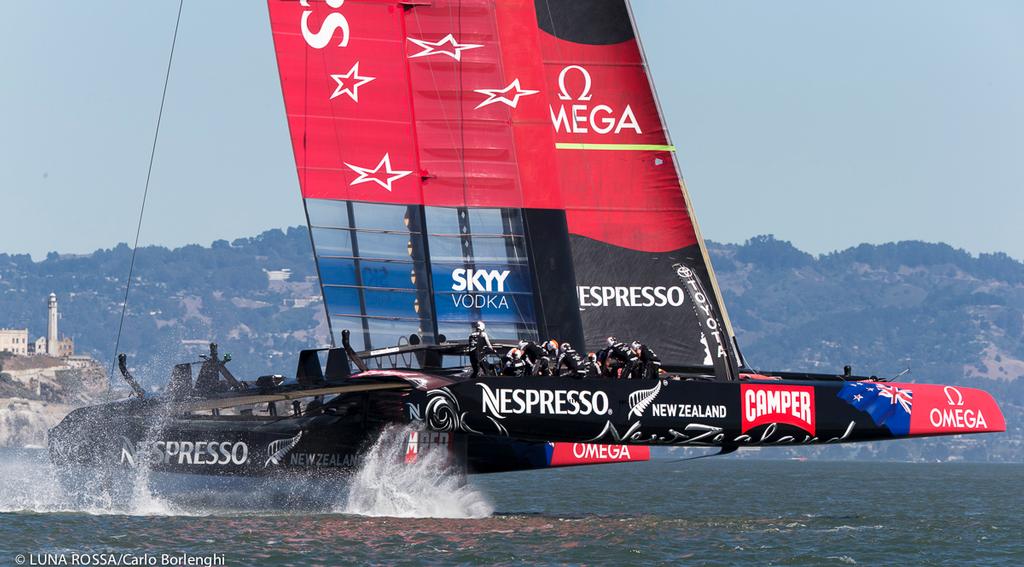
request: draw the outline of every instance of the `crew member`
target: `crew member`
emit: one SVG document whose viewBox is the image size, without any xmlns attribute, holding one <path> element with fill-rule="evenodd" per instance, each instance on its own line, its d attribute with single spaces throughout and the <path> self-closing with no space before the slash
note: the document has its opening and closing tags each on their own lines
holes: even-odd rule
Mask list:
<svg viewBox="0 0 1024 567">
<path fill-rule="evenodd" d="M 553 359 L 556 359 L 559 352 L 559 344 L 555 339 L 550 339 L 544 343 L 544 347 L 547 356 Z"/>
<path fill-rule="evenodd" d="M 559 348 L 559 355 L 556 366 L 556 375 L 563 376 L 563 366 L 566 370 L 566 375 L 576 378 L 583 378 L 586 374 L 585 362 L 581 355 L 573 349 L 570 343 L 564 342 Z"/>
<path fill-rule="evenodd" d="M 519 343 L 519 349 L 522 353 L 529 370 L 529 374 L 534 376 L 541 375 L 546 372 L 550 365 L 550 360 L 547 356 L 547 351 L 542 347 L 532 341 L 522 340 Z"/>
<path fill-rule="evenodd" d="M 513 376 L 518 377 L 525 376 L 527 372 L 527 365 L 523 358 L 523 354 L 521 350 L 517 348 L 511 348 L 504 358 L 503 364 L 502 375 L 507 376 Z"/>
<path fill-rule="evenodd" d="M 503 369 L 514 359 L 514 354 L 518 349 L 514 347 L 508 350 L 501 358 L 501 368 Z"/>
<path fill-rule="evenodd" d="M 557 362 L 559 358 L 559 343 L 553 339 L 549 339 L 543 344 L 544 353 L 543 364 L 537 375 L 549 376 L 558 374 Z"/>
<path fill-rule="evenodd" d="M 473 324 L 473 330 L 469 335 L 467 348 L 469 355 L 472 368 L 471 378 L 476 378 L 479 374 L 484 365 L 483 359 L 486 354 L 493 351 L 493 347 L 487 334 L 485 328 L 485 323 L 482 321 L 478 321 Z"/>
<path fill-rule="evenodd" d="M 601 376 L 609 377 L 613 376 L 610 369 L 610 362 L 608 361 L 609 347 L 606 347 L 600 350 L 596 353 L 596 357 L 599 370 Z"/>
<path fill-rule="evenodd" d="M 659 377 L 661 366 L 661 361 L 657 354 L 649 347 L 637 341 L 633 341 L 631 346 L 634 353 L 638 360 L 635 373 L 637 378 L 644 379 L 655 379 Z"/>
<path fill-rule="evenodd" d="M 607 342 L 605 363 L 608 375 L 611 377 L 618 377 L 626 379 L 630 378 L 639 359 L 626 344 L 619 341 L 614 337 L 608 337 Z"/>
<path fill-rule="evenodd" d="M 593 352 L 589 352 L 584 364 L 585 373 L 587 377 L 597 377 L 602 375 L 601 366 L 597 358 L 597 354 Z"/>
</svg>

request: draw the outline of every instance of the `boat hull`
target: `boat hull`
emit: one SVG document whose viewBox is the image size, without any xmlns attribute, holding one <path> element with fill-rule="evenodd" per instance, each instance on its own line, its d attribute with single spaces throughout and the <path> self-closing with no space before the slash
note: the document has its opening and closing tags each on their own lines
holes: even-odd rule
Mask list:
<svg viewBox="0 0 1024 567">
<path fill-rule="evenodd" d="M 517 439 L 568 442 L 682 446 L 732 446 L 793 445 L 871 441 L 896 438 L 1005 431 L 1005 419 L 990 394 L 974 388 L 922 384 L 849 381 L 746 380 L 737 382 L 544 378 L 487 378 L 453 384 L 427 392 L 424 410 L 427 426 L 439 431 L 458 431 L 474 434 L 504 436 Z"/>
<path fill-rule="evenodd" d="M 649 448 L 522 440 L 503 437 L 469 435 L 462 432 L 433 432 L 426 430 L 412 403 L 407 403 L 401 419 L 374 420 L 361 411 L 346 415 L 271 418 L 263 417 L 174 415 L 173 406 L 158 400 L 129 400 L 77 409 L 49 432 L 49 453 L 66 487 L 84 487 L 87 496 L 119 501 L 131 496 L 140 479 L 152 485 L 154 493 L 173 492 L 215 494 L 222 490 L 200 488 L 221 485 L 240 486 L 232 477 L 258 478 L 268 485 L 296 486 L 295 478 L 322 480 L 333 486 L 357 469 L 386 426 L 407 426 L 398 438 L 402 441 L 389 449 L 397 462 L 412 464 L 429 452 L 443 451 L 447 460 L 470 474 L 604 463 L 646 461 L 650 456 Z M 189 484 L 192 476 L 207 478 L 202 485 Z M 261 490 L 252 493 L 267 494 L 273 491 Z M 296 494 L 288 487 L 286 495 Z"/>
</svg>

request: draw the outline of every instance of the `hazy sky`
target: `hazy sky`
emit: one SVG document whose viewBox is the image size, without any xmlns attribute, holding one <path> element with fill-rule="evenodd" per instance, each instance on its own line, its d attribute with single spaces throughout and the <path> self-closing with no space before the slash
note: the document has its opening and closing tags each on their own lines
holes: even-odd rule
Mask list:
<svg viewBox="0 0 1024 567">
<path fill-rule="evenodd" d="M 945 241 L 973 252 L 1001 250 L 1024 259 L 1024 172 L 1024 1 L 711 2 L 633 0 L 640 30 L 705 237 L 735 243 L 756 234 L 773 233 L 811 252 L 824 252 L 860 243 L 910 239 Z M 0 214 L 0 252 L 30 252 L 39 260 L 47 251 L 86 252 L 133 239 L 177 1 L 8 2 L 0 26 Z M 141 242 L 173 245 L 252 235 L 264 229 L 304 223 L 264 2 L 186 0 Z"/>
</svg>

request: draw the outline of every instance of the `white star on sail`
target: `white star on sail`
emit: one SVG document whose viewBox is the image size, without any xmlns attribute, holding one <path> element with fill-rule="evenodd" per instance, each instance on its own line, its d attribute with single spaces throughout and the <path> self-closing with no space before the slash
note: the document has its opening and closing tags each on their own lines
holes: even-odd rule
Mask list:
<svg viewBox="0 0 1024 567">
<path fill-rule="evenodd" d="M 348 95 L 353 101 L 358 102 L 358 88 L 376 79 L 373 77 L 359 75 L 359 64 L 358 60 L 346 74 L 330 74 L 331 78 L 337 82 L 337 86 L 330 98 L 331 100 L 343 94 Z"/>
<path fill-rule="evenodd" d="M 540 91 L 522 89 L 518 78 L 511 82 L 508 86 L 503 89 L 475 89 L 474 92 L 480 93 L 489 97 L 474 108 L 477 109 L 495 103 L 502 103 L 514 108 L 516 108 L 521 97 L 536 94 Z M 514 90 L 514 95 L 510 98 L 505 95 Z"/>
<path fill-rule="evenodd" d="M 435 42 L 411 38 L 406 38 L 423 49 L 421 52 L 409 56 L 409 58 L 415 58 L 433 55 L 446 55 L 460 62 L 462 51 L 483 47 L 482 44 L 459 44 L 451 33 L 439 41 Z"/>
<path fill-rule="evenodd" d="M 406 176 L 410 175 L 412 171 L 393 170 L 390 161 L 389 153 L 386 153 L 374 169 L 356 166 L 346 162 L 345 165 L 360 175 L 349 185 L 353 185 L 370 182 L 376 183 L 391 193 L 393 182 Z M 376 175 L 383 170 L 386 175 L 383 180 Z"/>
</svg>

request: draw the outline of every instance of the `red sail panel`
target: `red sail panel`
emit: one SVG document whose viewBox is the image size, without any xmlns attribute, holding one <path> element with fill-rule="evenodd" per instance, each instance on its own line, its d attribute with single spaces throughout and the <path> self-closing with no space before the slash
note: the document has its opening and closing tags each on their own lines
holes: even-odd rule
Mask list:
<svg viewBox="0 0 1024 567">
<path fill-rule="evenodd" d="M 607 243 L 643 251 L 673 251 L 696 243 L 664 129 L 623 2 L 534 2 L 527 0 L 497 2 L 506 83 L 517 79 L 524 89 L 540 90 L 544 98 L 524 96 L 512 116 L 520 153 L 520 169 L 530 181 L 524 200 L 534 206 L 566 209 L 571 232 Z M 619 28 L 626 39 L 620 42 L 587 44 L 587 34 L 562 39 L 545 30 L 538 19 L 573 7 L 582 18 L 572 29 L 586 29 L 588 23 Z"/>
<path fill-rule="evenodd" d="M 408 57 L 421 162 L 425 170 L 424 204 L 447 206 L 478 206 L 523 207 L 522 188 L 507 108 L 500 104 L 477 107 L 486 97 L 475 91 L 490 88 L 502 81 L 501 50 L 492 2 L 486 0 L 466 1 L 437 0 L 429 5 L 409 9 L 406 19 Z"/>
<path fill-rule="evenodd" d="M 571 42 L 541 31 L 541 45 L 548 85 L 550 119 L 555 132 L 561 185 L 571 232 L 614 245 L 650 252 L 671 251 L 695 244 L 696 240 L 686 208 L 665 133 L 635 39 L 609 45 L 590 45 Z"/>
<path fill-rule="evenodd" d="M 577 232 L 612 244 L 625 242 L 643 249 L 670 249 L 695 242 L 670 158 L 662 152 L 610 152 L 600 155 L 584 150 L 555 150 L 555 144 L 667 144 L 634 40 L 611 46 L 587 46 L 559 40 L 539 30 L 532 1 L 441 0 L 407 9 L 393 1 L 350 0 L 335 8 L 323 1 L 269 0 L 270 14 L 288 119 L 304 197 L 450 206 L 489 206 L 566 209 Z M 592 214 L 596 210 L 617 210 L 614 219 Z M 642 223 L 643 215 L 664 217 L 663 222 Z M 523 178 L 531 180 L 524 192 Z"/>
<path fill-rule="evenodd" d="M 431 3 L 355 0 L 327 2 L 315 1 L 269 0 L 272 27 L 291 135 L 304 198 L 451 206 L 560 208 L 557 192 L 547 190 L 530 192 L 531 198 L 524 202 L 521 167 L 511 120 L 518 107 L 532 106 L 532 114 L 541 117 L 548 112 L 539 88 L 503 90 L 509 86 L 493 0 L 440 0 Z M 542 144 L 544 152 L 552 153 L 551 145 Z M 555 180 L 554 167 L 546 175 Z"/>
<path fill-rule="evenodd" d="M 416 204 L 422 201 L 420 167 L 418 162 L 405 51 L 404 12 L 395 2 L 302 2 L 270 0 L 269 9 L 283 93 L 303 197 Z"/>
</svg>

